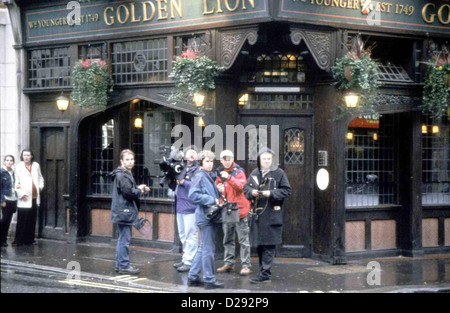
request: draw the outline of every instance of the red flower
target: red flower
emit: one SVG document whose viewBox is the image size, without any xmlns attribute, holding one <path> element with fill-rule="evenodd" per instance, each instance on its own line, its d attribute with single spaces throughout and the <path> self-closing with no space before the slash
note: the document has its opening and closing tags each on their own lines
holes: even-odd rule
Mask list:
<svg viewBox="0 0 450 313">
<path fill-rule="evenodd" d="M 190 48 L 188 49 L 184 52 L 182 52 L 181 57 L 182 58 L 193 59 L 194 61 L 197 57 L 197 53 L 193 50 Z"/>
<path fill-rule="evenodd" d="M 90 60 L 88 59 L 82 59 L 80 63 L 81 65 L 84 69 L 88 69 L 90 68 L 92 64 Z"/>
<path fill-rule="evenodd" d="M 107 66 L 106 62 L 102 60 L 99 60 L 95 62 L 104 70 L 106 70 Z"/>
</svg>

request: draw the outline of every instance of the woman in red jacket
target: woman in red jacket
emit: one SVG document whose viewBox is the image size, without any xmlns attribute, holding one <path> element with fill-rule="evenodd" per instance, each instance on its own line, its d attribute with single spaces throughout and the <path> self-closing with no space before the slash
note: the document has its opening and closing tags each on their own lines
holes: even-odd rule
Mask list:
<svg viewBox="0 0 450 313">
<path fill-rule="evenodd" d="M 220 155 L 220 162 L 223 164 L 217 169 L 218 175 L 216 179 L 216 184 L 218 189 L 229 202 L 237 202 L 239 209 L 239 217 L 240 221 L 237 223 L 224 223 L 223 228 L 224 236 L 223 240 L 224 248 L 224 259 L 225 265 L 217 269 L 217 272 L 230 272 L 234 271 L 235 261 L 235 242 L 236 232 L 238 237 L 240 246 L 240 253 L 242 268 L 239 274 L 244 276 L 251 274 L 249 229 L 248 216 L 250 209 L 250 203 L 243 193 L 243 188 L 247 180 L 243 169 L 234 162 L 234 156 L 232 152 L 228 150 L 224 150 Z"/>
</svg>

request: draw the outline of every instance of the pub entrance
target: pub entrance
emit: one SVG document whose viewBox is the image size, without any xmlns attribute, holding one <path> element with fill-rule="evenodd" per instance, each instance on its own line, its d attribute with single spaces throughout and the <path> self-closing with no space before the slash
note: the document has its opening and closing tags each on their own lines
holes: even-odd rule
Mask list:
<svg viewBox="0 0 450 313">
<path fill-rule="evenodd" d="M 279 165 L 287 174 L 292 190 L 291 196 L 285 200 L 282 243 L 277 255 L 287 257 L 311 257 L 311 225 L 312 191 L 312 116 L 289 114 L 273 115 L 268 113 L 255 115 L 240 115 L 241 124 L 245 127 L 252 125 L 256 126 L 258 130 L 256 138 L 249 133 L 246 142 L 246 156 L 248 156 L 243 164 L 248 175 L 257 167 L 256 159 L 257 151 L 266 142 L 270 148 L 278 147 L 278 159 Z"/>
</svg>

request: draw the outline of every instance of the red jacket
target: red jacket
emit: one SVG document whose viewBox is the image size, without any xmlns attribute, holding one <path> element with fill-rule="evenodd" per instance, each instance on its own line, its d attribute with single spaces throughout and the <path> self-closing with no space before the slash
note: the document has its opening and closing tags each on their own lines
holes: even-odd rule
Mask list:
<svg viewBox="0 0 450 313">
<path fill-rule="evenodd" d="M 249 214 L 251 203 L 246 198 L 243 192 L 243 188 L 247 181 L 246 176 L 243 169 L 237 164 L 233 163 L 233 165 L 228 169 L 224 169 L 222 165 L 218 170 L 218 175 L 216 179 L 216 186 L 220 183 L 224 183 L 225 189 L 223 196 L 230 202 L 237 202 L 239 209 L 239 215 L 240 219 L 245 218 Z M 227 180 L 223 180 L 220 176 L 220 171 L 225 171 L 230 174 Z"/>
</svg>

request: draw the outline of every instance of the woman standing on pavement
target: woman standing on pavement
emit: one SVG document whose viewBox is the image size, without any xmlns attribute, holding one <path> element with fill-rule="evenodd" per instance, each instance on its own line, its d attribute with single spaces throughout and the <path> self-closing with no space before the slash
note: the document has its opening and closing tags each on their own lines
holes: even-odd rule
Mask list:
<svg viewBox="0 0 450 313">
<path fill-rule="evenodd" d="M 195 213 L 196 223 L 200 230 L 200 237 L 201 243 L 194 258 L 188 277 L 188 286 L 205 286 L 205 289 L 211 289 L 224 288 L 224 284 L 216 281 L 214 268 L 215 239 L 218 228 L 220 224 L 215 224 L 206 219 L 206 211 L 209 205 L 219 204 L 219 194 L 214 180 L 210 175 L 213 168 L 215 155 L 210 151 L 203 151 L 199 154 L 200 168 L 195 174 L 188 197 L 191 202 L 197 205 Z M 199 277 L 203 268 L 203 282 Z"/>
<path fill-rule="evenodd" d="M 34 156 L 31 150 L 26 149 L 21 152 L 21 161 L 16 167 L 16 190 L 18 199 L 19 199 L 17 204 L 18 210 L 16 232 L 16 236 L 13 245 L 29 245 L 36 244 L 34 240 L 35 236 L 37 213 L 41 198 L 40 195 L 44 187 L 44 181 L 39 164 L 34 161 Z"/>
<path fill-rule="evenodd" d="M 12 155 L 8 155 L 4 158 L 4 162 L 2 168 L 0 169 L 1 191 L 1 200 L 2 218 L 0 228 L 0 245 L 3 247 L 7 247 L 7 237 L 11 221 L 13 215 L 17 209 L 17 198 L 15 188 L 16 176 L 14 170 L 14 164 L 15 160 Z"/>
</svg>

